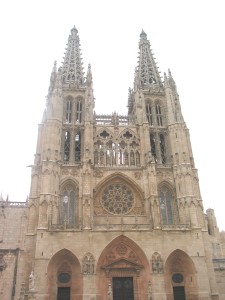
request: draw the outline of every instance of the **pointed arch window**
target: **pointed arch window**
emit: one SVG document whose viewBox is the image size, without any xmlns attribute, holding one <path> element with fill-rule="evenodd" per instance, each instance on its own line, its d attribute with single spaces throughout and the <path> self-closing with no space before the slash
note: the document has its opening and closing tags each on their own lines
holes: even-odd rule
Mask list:
<svg viewBox="0 0 225 300">
<path fill-rule="evenodd" d="M 98 152 L 96 149 L 94 152 L 94 163 L 96 166 L 99 162 L 98 156 Z"/>
<path fill-rule="evenodd" d="M 159 104 L 157 104 L 156 107 L 156 111 L 157 125 L 159 126 L 163 126 L 162 117 L 161 108 Z"/>
<path fill-rule="evenodd" d="M 153 121 L 152 110 L 150 103 L 147 103 L 146 106 L 146 114 L 149 125 L 152 126 L 153 125 Z"/>
<path fill-rule="evenodd" d="M 72 117 L 71 119 L 72 113 L 72 100 L 70 99 L 69 98 L 66 102 L 66 123 L 71 123 Z"/>
<path fill-rule="evenodd" d="M 70 224 L 74 224 L 74 192 L 72 191 L 66 191 L 68 190 L 64 191 L 63 200 L 63 212 L 62 220 L 63 218 L 63 223 Z"/>
<path fill-rule="evenodd" d="M 104 165 L 105 161 L 105 157 L 104 152 L 102 149 L 100 152 L 100 164 L 103 165 Z"/>
<path fill-rule="evenodd" d="M 135 165 L 135 159 L 134 152 L 135 151 L 131 150 L 130 155 L 130 165 L 133 166 Z"/>
<path fill-rule="evenodd" d="M 155 160 L 155 161 L 157 160 L 156 155 L 156 148 L 155 135 L 156 134 L 152 133 L 150 135 L 150 141 L 151 153 Z"/>
<path fill-rule="evenodd" d="M 81 158 L 81 134 L 79 131 L 75 136 L 75 162 L 80 162 Z"/>
<path fill-rule="evenodd" d="M 60 216 L 61 224 L 68 226 L 74 226 L 76 222 L 76 216 L 75 209 L 76 211 L 75 199 L 77 196 L 75 193 L 75 191 L 72 185 L 68 184 L 64 189 L 62 195 L 62 201 L 61 218 Z"/>
<path fill-rule="evenodd" d="M 169 188 L 165 186 L 164 186 L 160 189 L 159 194 L 159 200 L 161 216 L 162 224 L 165 225 L 171 225 L 177 223 L 178 219 L 178 210 L 176 202 Z"/>
<path fill-rule="evenodd" d="M 162 222 L 164 225 L 167 224 L 173 224 L 172 210 L 171 201 L 171 195 L 167 189 L 166 189 L 162 191 L 161 190 L 159 195 L 160 203 L 160 207 Z"/>
<path fill-rule="evenodd" d="M 160 140 L 159 138 L 160 146 L 161 156 L 162 164 L 165 164 L 166 162 L 166 151 L 165 138 L 163 134 L 160 134 Z"/>
<path fill-rule="evenodd" d="M 69 161 L 70 157 L 70 132 L 68 131 L 67 130 L 64 134 L 64 161 Z"/>
<path fill-rule="evenodd" d="M 79 98 L 77 101 L 76 114 L 76 121 L 77 123 L 81 123 L 82 121 L 82 99 Z"/>
<path fill-rule="evenodd" d="M 128 156 L 129 158 L 127 150 L 125 150 L 124 155 L 124 163 L 127 167 L 129 164 L 129 159 Z"/>
<path fill-rule="evenodd" d="M 138 151 L 136 151 L 136 166 L 140 166 L 140 155 Z"/>
</svg>

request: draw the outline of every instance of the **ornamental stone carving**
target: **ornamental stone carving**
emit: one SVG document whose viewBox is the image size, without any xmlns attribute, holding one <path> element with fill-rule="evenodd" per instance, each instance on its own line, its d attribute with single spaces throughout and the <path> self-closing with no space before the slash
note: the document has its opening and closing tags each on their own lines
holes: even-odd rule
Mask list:
<svg viewBox="0 0 225 300">
<path fill-rule="evenodd" d="M 29 277 L 29 290 L 32 291 L 34 290 L 35 280 L 34 272 L 32 271 Z"/>
<path fill-rule="evenodd" d="M 154 274 L 158 274 L 163 273 L 163 263 L 161 257 L 159 253 L 155 252 L 154 254 L 153 252 L 152 259 L 152 271 Z"/>
<path fill-rule="evenodd" d="M 84 256 L 82 266 L 83 264 L 83 274 L 89 275 L 93 275 L 94 273 L 94 269 L 95 261 L 94 256 L 90 253 L 88 253 Z"/>
<path fill-rule="evenodd" d="M 149 280 L 148 287 L 148 300 L 152 300 L 153 299 L 152 294 L 152 285 L 150 281 Z"/>
<path fill-rule="evenodd" d="M 140 180 L 142 176 L 141 172 L 136 172 L 134 173 L 135 179 Z"/>
<path fill-rule="evenodd" d="M 107 298 L 107 300 L 113 300 L 113 296 L 112 287 L 110 283 L 108 285 Z"/>
<path fill-rule="evenodd" d="M 103 176 L 103 171 L 98 169 L 97 168 L 94 172 L 94 176 L 98 178 L 104 177 Z"/>
</svg>

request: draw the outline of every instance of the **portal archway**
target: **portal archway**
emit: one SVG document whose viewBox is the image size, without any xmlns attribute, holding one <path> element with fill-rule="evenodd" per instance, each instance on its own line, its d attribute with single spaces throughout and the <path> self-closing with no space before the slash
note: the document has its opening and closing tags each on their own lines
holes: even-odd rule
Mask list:
<svg viewBox="0 0 225 300">
<path fill-rule="evenodd" d="M 47 271 L 48 279 L 48 287 L 49 299 L 55 299 L 59 300 L 64 299 L 82 299 L 83 287 L 83 283 L 81 273 L 81 267 L 79 262 L 75 255 L 70 251 L 66 249 L 62 249 L 53 256 L 50 261 L 48 265 Z"/>
<path fill-rule="evenodd" d="M 150 271 L 150 266 L 145 254 L 141 248 L 132 240 L 125 236 L 121 235 L 108 244 L 102 252 L 98 261 L 96 271 L 98 279 L 97 287 L 98 291 L 102 298 L 100 299 L 107 299 L 107 295 L 110 288 L 114 291 L 114 294 L 118 292 L 122 295 L 129 293 L 129 299 L 139 300 L 140 299 L 147 299 L 148 284 L 151 278 Z M 121 288 L 121 291 L 116 291 L 115 288 Z"/>
<path fill-rule="evenodd" d="M 177 249 L 170 254 L 166 261 L 165 266 L 165 281 L 167 297 L 168 300 L 172 300 L 177 299 L 181 300 L 190 299 L 198 299 L 197 294 L 198 296 L 198 291 L 197 274 L 196 269 L 192 260 L 189 255 L 187 255 L 184 251 Z"/>
</svg>

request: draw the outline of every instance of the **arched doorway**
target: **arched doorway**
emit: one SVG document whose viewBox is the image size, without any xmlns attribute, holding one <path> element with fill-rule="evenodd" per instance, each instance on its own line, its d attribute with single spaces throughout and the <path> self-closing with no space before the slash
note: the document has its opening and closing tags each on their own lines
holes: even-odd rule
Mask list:
<svg viewBox="0 0 225 300">
<path fill-rule="evenodd" d="M 48 287 L 49 299 L 60 300 L 82 299 L 83 288 L 83 284 L 82 280 L 80 263 L 74 254 L 70 251 L 66 249 L 62 249 L 53 256 L 50 261 L 48 265 L 47 273 L 48 277 Z"/>
<path fill-rule="evenodd" d="M 195 267 L 193 262 L 191 259 L 184 251 L 177 249 L 170 254 L 166 261 L 165 266 L 165 278 L 167 298 L 169 300 L 177 300 L 198 299 L 198 291 L 197 276 Z"/>
<path fill-rule="evenodd" d="M 112 300 L 122 300 L 147 300 L 148 288 L 150 280 L 150 268 L 149 263 L 142 249 L 134 242 L 128 238 L 122 235 L 113 240 L 103 251 L 98 261 L 96 270 L 98 277 L 98 294 L 101 295 L 101 299 L 107 299 L 107 295 L 112 294 Z"/>
</svg>

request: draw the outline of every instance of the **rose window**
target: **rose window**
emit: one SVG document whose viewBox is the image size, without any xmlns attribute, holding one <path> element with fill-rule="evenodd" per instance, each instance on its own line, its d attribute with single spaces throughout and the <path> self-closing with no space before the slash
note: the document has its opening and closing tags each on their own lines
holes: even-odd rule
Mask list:
<svg viewBox="0 0 225 300">
<path fill-rule="evenodd" d="M 110 213 L 115 214 L 125 214 L 129 212 L 132 208 L 134 204 L 134 196 L 132 192 L 126 185 L 120 184 L 112 184 L 110 185 L 104 189 L 102 197 L 102 204 L 105 210 L 106 210 Z"/>
</svg>

